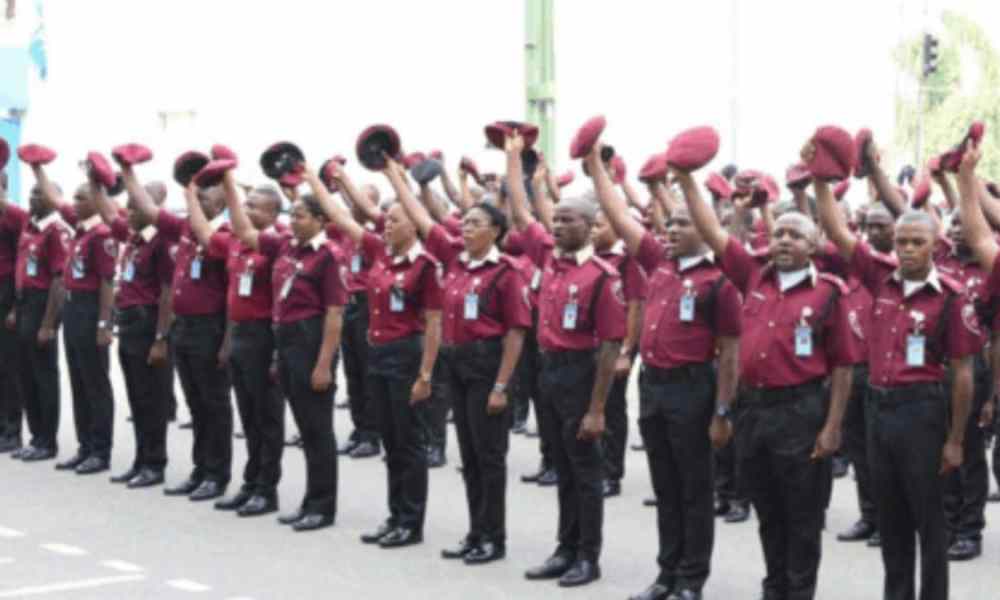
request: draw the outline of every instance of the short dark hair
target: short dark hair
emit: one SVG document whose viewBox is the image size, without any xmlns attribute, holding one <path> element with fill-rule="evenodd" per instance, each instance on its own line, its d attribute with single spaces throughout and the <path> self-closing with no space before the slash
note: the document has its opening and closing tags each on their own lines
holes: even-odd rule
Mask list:
<svg viewBox="0 0 1000 600">
<path fill-rule="evenodd" d="M 478 209 L 485 213 L 490 220 L 490 224 L 498 229 L 498 233 L 497 240 L 498 242 L 504 238 L 509 226 L 507 216 L 498 208 L 491 204 L 480 202 L 473 206 L 470 210 L 474 209 Z"/>
<path fill-rule="evenodd" d="M 310 214 L 315 218 L 322 221 L 328 221 L 328 218 L 317 197 L 312 194 L 304 194 L 300 196 L 299 200 Z"/>
</svg>

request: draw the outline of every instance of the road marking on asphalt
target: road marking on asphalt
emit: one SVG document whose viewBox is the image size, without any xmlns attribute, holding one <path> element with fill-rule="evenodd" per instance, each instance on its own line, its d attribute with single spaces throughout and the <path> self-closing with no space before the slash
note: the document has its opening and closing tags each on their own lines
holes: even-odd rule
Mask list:
<svg viewBox="0 0 1000 600">
<path fill-rule="evenodd" d="M 128 573 L 136 573 L 145 571 L 143 567 L 125 561 L 117 560 L 107 560 L 101 562 L 102 565 L 108 568 Z"/>
<path fill-rule="evenodd" d="M 54 553 L 69 556 L 79 556 L 86 555 L 87 551 L 81 548 L 60 543 L 49 543 L 45 544 L 40 544 L 42 548 Z"/>
<path fill-rule="evenodd" d="M 22 588 L 0 592 L 0 598 L 22 598 L 26 596 L 35 596 L 75 590 L 89 589 L 111 585 L 139 581 L 146 578 L 142 575 L 124 575 L 120 576 L 71 581 Z"/>
<path fill-rule="evenodd" d="M 15 538 L 24 537 L 24 533 L 16 530 L 0 526 L 0 538 Z"/>
<path fill-rule="evenodd" d="M 211 590 L 211 587 L 191 580 L 183 579 L 176 579 L 166 581 L 167 585 L 183 591 L 194 592 L 203 592 Z"/>
</svg>

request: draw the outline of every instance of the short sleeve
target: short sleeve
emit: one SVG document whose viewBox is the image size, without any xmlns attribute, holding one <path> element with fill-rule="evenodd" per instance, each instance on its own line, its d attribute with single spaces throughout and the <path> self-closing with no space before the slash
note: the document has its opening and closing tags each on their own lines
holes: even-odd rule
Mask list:
<svg viewBox="0 0 1000 600">
<path fill-rule="evenodd" d="M 525 254 L 539 267 L 543 267 L 546 259 L 554 246 L 554 240 L 541 223 L 535 221 L 523 230 L 522 235 L 523 235 L 522 242 Z"/>
<path fill-rule="evenodd" d="M 158 231 L 164 238 L 170 242 L 175 243 L 179 241 L 185 223 L 185 219 L 179 217 L 165 209 L 159 209 L 157 220 L 155 225 Z"/>
<path fill-rule="evenodd" d="M 600 290 L 600 294 L 596 301 L 598 305 L 594 308 L 595 316 L 595 335 L 602 341 L 622 341 L 626 334 L 626 302 L 623 289 L 623 283 L 620 277 L 616 275 L 608 275 Z"/>
<path fill-rule="evenodd" d="M 343 306 L 347 303 L 346 278 L 346 267 L 334 252 L 328 249 L 330 255 L 324 264 L 324 270 L 322 274 L 322 302 L 325 307 Z"/>
<path fill-rule="evenodd" d="M 850 266 L 852 274 L 856 275 L 865 287 L 873 294 L 877 294 L 877 289 L 888 268 L 877 261 L 867 243 L 863 242 L 858 242 L 851 257 Z"/>
<path fill-rule="evenodd" d="M 424 310 L 441 310 L 443 302 L 443 290 L 440 282 L 443 278 L 442 265 L 429 261 L 426 264 L 421 266 L 423 270 L 419 289 L 421 298 L 421 304 Z"/>
<path fill-rule="evenodd" d="M 117 243 L 110 233 L 110 232 L 95 235 L 93 239 L 93 258 L 95 266 L 95 271 L 99 278 L 106 280 L 113 279 L 116 271 L 118 250 Z"/>
<path fill-rule="evenodd" d="M 207 255 L 211 258 L 224 260 L 228 258 L 229 250 L 235 236 L 231 230 L 220 230 L 214 232 L 209 239 L 209 244 L 207 250 Z M 260 232 L 259 238 L 267 235 L 266 232 Z"/>
<path fill-rule="evenodd" d="M 46 252 L 49 271 L 54 276 L 59 275 L 63 273 L 68 256 L 69 249 L 68 247 L 69 233 L 60 226 L 50 226 L 47 231 L 46 236 Z"/>
<path fill-rule="evenodd" d="M 462 219 L 452 214 L 444 218 L 440 224 L 450 236 L 457 237 L 461 235 L 462 227 Z"/>
<path fill-rule="evenodd" d="M 756 260 L 733 236 L 729 236 L 728 242 L 724 250 L 720 263 L 721 269 L 736 288 L 745 295 L 754 273 L 760 268 Z"/>
<path fill-rule="evenodd" d="M 532 324 L 532 310 L 528 286 L 528 282 L 520 271 L 510 268 L 504 273 L 502 281 L 498 282 L 497 288 L 501 290 L 503 321 L 504 329 L 529 329 Z"/>
<path fill-rule="evenodd" d="M 75 207 L 70 203 L 64 203 L 59 205 L 57 211 L 62 219 L 68 224 L 75 227 L 79 221 Z"/>
<path fill-rule="evenodd" d="M 718 290 L 718 295 L 715 305 L 715 319 L 717 335 L 724 337 L 739 337 L 742 332 L 741 316 L 742 306 L 740 295 L 735 286 L 729 280 L 724 280 Z"/>
<path fill-rule="evenodd" d="M 169 244 L 162 237 L 159 241 L 155 256 L 156 264 L 156 271 L 160 282 L 167 286 L 171 286 L 175 267 L 175 262 L 171 254 Z"/>
<path fill-rule="evenodd" d="M 659 242 L 651 232 L 647 230 L 643 235 L 635 259 L 647 274 L 655 271 L 666 257 L 666 247 L 660 242 Z"/>
<path fill-rule="evenodd" d="M 837 296 L 832 307 L 826 324 L 824 344 L 830 367 L 844 367 L 863 362 L 866 358 L 864 350 L 852 332 L 849 321 L 849 311 L 847 303 L 842 295 Z"/>
<path fill-rule="evenodd" d="M 286 238 L 279 233 L 261 232 L 258 235 L 258 249 L 261 254 L 273 259 L 277 257 L 280 252 L 282 244 Z M 228 232 L 217 232 L 212 239 L 214 242 L 216 235 L 225 234 Z"/>
<path fill-rule="evenodd" d="M 978 353 L 986 342 L 987 334 L 983 330 L 978 315 L 972 302 L 964 294 L 954 296 L 947 317 L 948 326 L 946 330 L 945 350 L 946 356 L 950 359 L 960 359 Z"/>
<path fill-rule="evenodd" d="M 627 302 L 640 302 L 646 299 L 647 293 L 647 277 L 645 272 L 636 259 L 631 257 L 626 257 L 623 278 L 624 295 Z"/>
<path fill-rule="evenodd" d="M 371 264 L 375 262 L 381 254 L 385 254 L 385 242 L 379 236 L 365 230 L 361 240 L 361 250 L 364 256 L 366 264 Z"/>
<path fill-rule="evenodd" d="M 451 235 L 446 228 L 446 227 L 440 224 L 435 224 L 429 231 L 425 244 L 426 250 L 439 261 L 444 264 L 449 264 L 462 252 L 463 246 L 462 242 Z"/>
</svg>

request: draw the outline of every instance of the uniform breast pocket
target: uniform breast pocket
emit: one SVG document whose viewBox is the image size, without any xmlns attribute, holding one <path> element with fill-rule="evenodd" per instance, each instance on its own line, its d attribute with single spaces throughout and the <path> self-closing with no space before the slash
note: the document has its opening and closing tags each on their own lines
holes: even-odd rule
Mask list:
<svg viewBox="0 0 1000 600">
<path fill-rule="evenodd" d="M 762 295 L 751 292 L 746 298 L 743 310 L 744 314 L 749 317 L 759 316 L 763 311 L 765 304 L 765 299 Z"/>
</svg>

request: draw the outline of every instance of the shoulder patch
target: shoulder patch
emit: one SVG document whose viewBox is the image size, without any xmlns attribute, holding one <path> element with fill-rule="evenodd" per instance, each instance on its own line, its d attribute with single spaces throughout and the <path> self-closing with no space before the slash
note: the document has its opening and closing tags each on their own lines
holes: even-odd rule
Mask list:
<svg viewBox="0 0 1000 600">
<path fill-rule="evenodd" d="M 847 284 L 838 276 L 825 272 L 819 272 L 819 279 L 826 281 L 838 289 L 842 295 L 846 295 L 849 291 Z"/>
<path fill-rule="evenodd" d="M 611 289 L 613 294 L 615 298 L 620 304 L 625 305 L 626 301 L 624 294 L 623 283 L 620 278 L 616 278 L 615 280 L 611 282 Z"/>
<path fill-rule="evenodd" d="M 106 254 L 112 258 L 117 258 L 118 252 L 118 245 L 114 239 L 110 238 L 105 238 L 102 245 L 104 250 Z"/>
<path fill-rule="evenodd" d="M 961 317 L 964 327 L 976 336 L 981 336 L 982 332 L 980 328 L 980 322 L 974 306 L 972 303 L 966 303 L 962 306 Z"/>
</svg>

